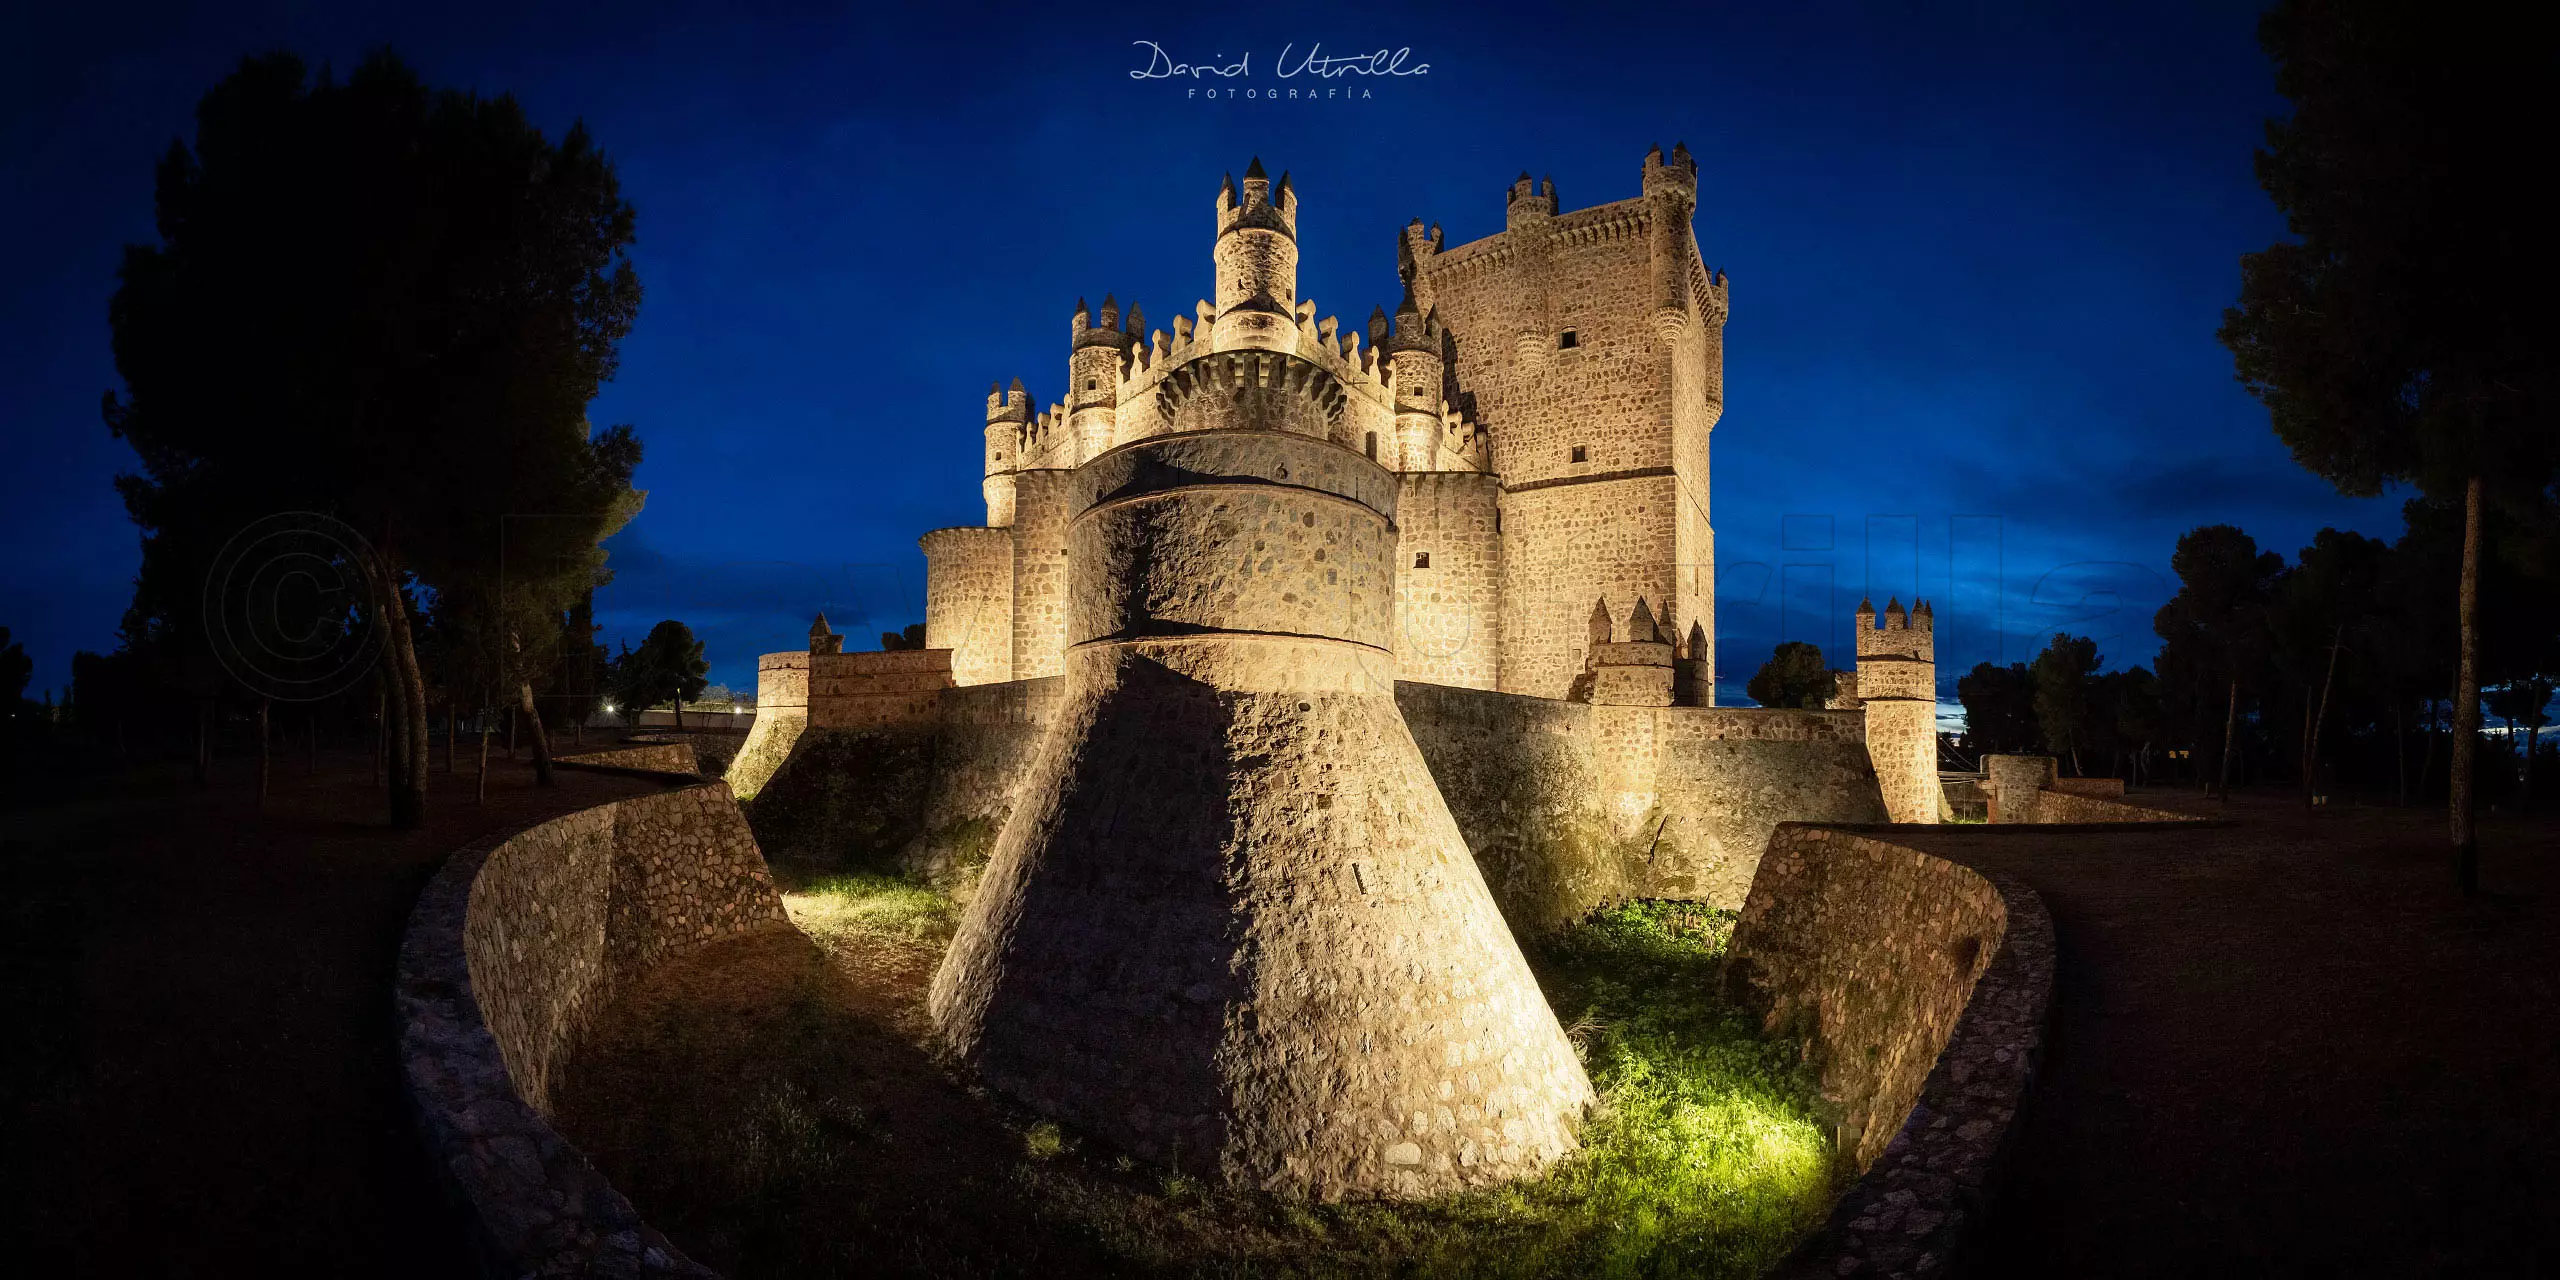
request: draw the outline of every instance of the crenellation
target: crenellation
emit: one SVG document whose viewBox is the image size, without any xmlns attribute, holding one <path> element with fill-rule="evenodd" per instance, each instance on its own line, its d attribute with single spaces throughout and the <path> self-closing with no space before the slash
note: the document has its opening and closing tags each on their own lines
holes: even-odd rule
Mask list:
<svg viewBox="0 0 2560 1280">
<path fill-rule="evenodd" d="M 1207 522 L 1180 542 L 1191 561 L 1145 569 L 1151 598 L 1112 607 L 1157 609 L 1214 585 L 1202 609 L 1285 580 L 1294 599 L 1269 604 L 1278 632 L 1339 636 L 1356 616 L 1389 667 L 1356 676 L 1293 656 L 1288 679 L 1373 680 L 1390 668 L 1409 683 L 1577 709 L 1594 801 L 1623 839 L 1642 829 L 1660 854 L 1648 884 L 1665 892 L 1738 895 L 1775 813 L 1820 794 L 1813 811 L 1935 820 L 1933 618 L 1927 603 L 1861 609 L 1856 673 L 1843 682 L 1843 709 L 1814 716 L 1715 707 L 1715 536 L 1709 500 L 1713 433 L 1721 421 L 1729 278 L 1705 263 L 1696 237 L 1697 161 L 1681 144 L 1644 155 L 1635 195 L 1568 211 L 1553 181 L 1524 174 L 1506 189 L 1502 231 L 1455 246 L 1419 217 L 1396 236 L 1397 302 L 1348 325 L 1297 292 L 1299 194 L 1256 162 L 1218 184 L 1208 296 L 1152 331 L 1111 293 L 1071 311 L 1068 395 L 1040 413 L 1018 380 L 988 395 L 986 527 L 927 534 L 927 644 L 948 651 L 955 686 L 1055 681 L 1075 664 L 1072 580 L 1118 543 L 1080 543 L 1072 532 L 1106 474 L 1136 485 L 1133 457 L 1203 468 L 1189 499 Z M 1388 522 L 1379 530 L 1328 506 L 1260 516 L 1267 494 L 1324 491 L 1360 468 L 1374 468 L 1386 487 L 1357 500 Z M 1264 454 L 1180 443 L 1266 433 L 1310 452 Z M 1842 733 L 1865 743 L 1862 765 L 1838 757 Z M 1787 736 L 1809 725 L 1828 736 L 1815 743 Z"/>
</svg>

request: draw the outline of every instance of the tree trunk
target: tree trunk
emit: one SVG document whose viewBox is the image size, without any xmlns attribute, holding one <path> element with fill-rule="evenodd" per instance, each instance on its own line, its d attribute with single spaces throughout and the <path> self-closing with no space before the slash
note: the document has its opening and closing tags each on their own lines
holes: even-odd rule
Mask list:
<svg viewBox="0 0 2560 1280">
<path fill-rule="evenodd" d="M 259 703 L 258 725 L 259 749 L 258 800 L 261 811 L 265 808 L 269 795 L 272 767 L 270 741 L 270 698 L 262 696 Z"/>
<path fill-rule="evenodd" d="M 510 706 L 507 711 L 506 751 L 508 760 L 513 761 L 517 755 L 517 740 L 519 717 L 514 707 Z"/>
<path fill-rule="evenodd" d="M 680 734 L 684 729 L 682 700 L 680 696 L 673 700 L 674 728 Z"/>
<path fill-rule="evenodd" d="M 2237 680 L 2230 681 L 2225 724 L 2225 732 L 2219 765 L 2219 795 L 2226 803 L 2229 799 L 2233 757 L 2236 739 Z"/>
<path fill-rule="evenodd" d="M 547 731 L 536 710 L 534 694 L 528 681 L 519 682 L 519 718 L 529 727 L 537 782 L 539 787 L 551 787 L 555 785 L 547 738 Z"/>
<path fill-rule="evenodd" d="M 388 736 L 388 674 L 377 671 L 377 710 L 369 787 L 382 785 L 384 759 Z"/>
<path fill-rule="evenodd" d="M 2477 614 L 2483 490 L 2482 478 L 2475 475 L 2466 483 L 2463 544 L 2458 593 L 2458 656 L 2454 698 L 2448 806 L 2450 843 L 2453 847 L 2457 884 L 2466 896 L 2478 892 L 2478 858 L 2473 809 L 2477 739 L 2480 723 L 2477 653 Z"/>
<path fill-rule="evenodd" d="M 2333 642 L 2316 708 L 2308 720 L 2304 756 L 2304 801 L 2306 808 L 2312 807 L 2317 789 L 2316 781 L 2319 739 L 2332 686 L 2337 659 L 2343 638 L 2343 624 L 2333 632 Z"/>
<path fill-rule="evenodd" d="M 476 716 L 479 741 L 478 768 L 475 801 L 485 804 L 487 796 L 491 731 L 487 712 L 489 708 L 483 707 Z"/>
<path fill-rule="evenodd" d="M 368 584 L 385 625 L 384 672 L 389 715 L 384 726 L 392 826 L 409 830 L 423 825 L 428 773 L 429 728 L 427 723 L 424 679 L 416 652 L 413 628 L 400 589 L 400 575 L 391 556 L 384 549 L 389 543 L 388 531 L 366 562 Z"/>
<path fill-rule="evenodd" d="M 458 772 L 457 755 L 457 738 L 458 702 L 449 695 L 447 711 L 447 753 L 446 772 L 448 776 L 452 776 Z"/>
</svg>

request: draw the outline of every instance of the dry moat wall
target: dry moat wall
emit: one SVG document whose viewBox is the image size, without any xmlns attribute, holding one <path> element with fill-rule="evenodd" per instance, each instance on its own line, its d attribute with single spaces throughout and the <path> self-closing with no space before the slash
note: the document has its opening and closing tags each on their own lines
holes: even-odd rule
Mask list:
<svg viewBox="0 0 2560 1280">
<path fill-rule="evenodd" d="M 1731 708 L 1602 706 L 1417 682 L 1397 682 L 1394 695 L 1429 770 L 1510 924 L 1526 932 L 1550 928 L 1612 900 L 1641 895 L 1693 898 L 1739 906 L 1769 834 L 1781 821 L 1874 823 L 1887 817 L 1859 713 Z M 929 715 L 908 723 L 827 729 L 777 722 L 731 772 L 767 852 L 847 865 L 917 870 L 965 890 L 1008 815 L 1059 704 L 1059 677 L 944 688 Z"/>
<path fill-rule="evenodd" d="M 1789 826 L 1774 833 L 1730 943 L 1726 980 L 1731 995 L 1760 1013 L 1770 1034 L 1795 1041 L 1817 1069 L 1839 1156 L 1861 1176 L 1838 1204 L 1827 1226 L 1778 1272 L 1789 1277 L 1945 1274 L 1982 1204 L 2038 1057 L 2052 982 L 2053 928 L 2039 897 L 2023 884 L 1856 832 Z"/>
<path fill-rule="evenodd" d="M 425 1144 L 464 1207 L 485 1272 L 490 1275 L 709 1276 L 654 1230 L 548 1122 L 552 1080 L 586 1022 L 623 985 L 672 956 L 741 933 L 790 927 L 771 876 L 725 783 L 709 782 L 619 800 L 476 843 L 454 854 L 422 894 L 403 942 L 396 989 L 404 1073 Z M 629 767 L 628 753 L 599 753 L 609 765 Z"/>
</svg>

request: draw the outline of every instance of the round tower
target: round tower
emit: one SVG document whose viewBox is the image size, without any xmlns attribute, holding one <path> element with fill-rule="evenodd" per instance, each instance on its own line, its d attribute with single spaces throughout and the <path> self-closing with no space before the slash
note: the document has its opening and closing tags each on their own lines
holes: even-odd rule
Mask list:
<svg viewBox="0 0 2560 1280">
<path fill-rule="evenodd" d="M 1119 384 L 1136 338 L 1139 313 L 1134 304 L 1130 310 L 1129 329 L 1123 332 L 1117 298 L 1107 294 L 1097 321 L 1088 311 L 1085 302 L 1079 298 L 1071 323 L 1071 349 L 1067 411 L 1075 449 L 1074 458 L 1078 465 L 1110 448 L 1116 427 Z"/>
<path fill-rule="evenodd" d="M 1015 522 L 1017 478 L 1025 428 L 1032 416 L 1028 394 L 1018 377 L 1007 391 L 991 382 L 986 408 L 983 494 L 987 505 L 987 524 L 991 527 L 1009 527 Z"/>
<path fill-rule="evenodd" d="M 1687 327 L 1687 234 L 1697 201 L 1696 165 L 1682 142 L 1677 143 L 1667 163 L 1658 147 L 1650 148 L 1644 159 L 1641 175 L 1643 197 L 1654 206 L 1648 222 L 1649 296 L 1657 330 L 1665 342 L 1676 342 Z"/>
<path fill-rule="evenodd" d="M 1907 614 L 1897 600 L 1890 601 L 1880 619 L 1869 600 L 1862 599 L 1856 611 L 1856 683 L 1864 719 L 1867 745 L 1891 820 L 1900 823 L 1940 822 L 1943 791 L 1938 775 L 1933 607 L 1918 599 Z"/>
<path fill-rule="evenodd" d="M 1315 1197 L 1427 1195 L 1524 1176 L 1570 1150 L 1591 1087 L 1521 955 L 1395 704 L 1392 641 L 1398 478 L 1310 423 L 1343 413 L 1337 387 L 1295 354 L 1202 355 L 1232 371 L 1166 380 L 1168 422 L 1198 424 L 1109 449 L 1071 476 L 1068 635 L 1061 706 L 932 987 L 928 1009 L 946 1043 L 993 1088 L 1143 1156 L 1244 1186 Z"/>
<path fill-rule="evenodd" d="M 1212 251 L 1215 268 L 1215 315 L 1211 348 L 1221 351 L 1251 348 L 1293 352 L 1297 344 L 1296 309 L 1297 246 L 1295 240 L 1296 198 L 1285 172 L 1274 189 L 1257 156 L 1249 166 L 1240 191 L 1232 176 L 1223 181 L 1217 204 L 1217 237 Z"/>
<path fill-rule="evenodd" d="M 1427 316 L 1420 311 L 1408 281 L 1390 332 L 1372 338 L 1393 372 L 1397 449 L 1393 460 L 1398 470 L 1409 472 L 1433 470 L 1439 441 L 1447 429 L 1442 407 L 1443 369 L 1442 330 L 1435 311 Z"/>
</svg>

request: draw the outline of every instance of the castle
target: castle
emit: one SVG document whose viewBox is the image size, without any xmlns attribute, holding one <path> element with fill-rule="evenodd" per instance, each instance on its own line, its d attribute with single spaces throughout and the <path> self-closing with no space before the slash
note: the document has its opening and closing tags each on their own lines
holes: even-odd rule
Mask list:
<svg viewBox="0 0 2560 1280">
<path fill-rule="evenodd" d="M 1591 1089 L 1512 938 L 1639 893 L 1737 904 L 1778 822 L 1937 821 L 1932 609 L 1859 606 L 1858 671 L 1829 710 L 1715 706 L 1708 439 L 1721 411 L 1726 280 L 1704 267 L 1690 231 L 1697 168 L 1683 148 L 1646 155 L 1638 197 L 1565 214 L 1551 182 L 1513 185 L 1504 232 L 1451 250 L 1417 222 L 1399 238 L 1403 301 L 1371 316 L 1366 344 L 1296 296 L 1297 193 L 1255 163 L 1216 196 L 1213 300 L 1151 333 L 1136 307 L 1074 310 L 1067 400 L 1035 414 L 1020 383 L 990 393 L 983 438 L 987 525 L 929 532 L 925 649 L 847 654 L 821 617 L 806 648 L 761 660 L 758 719 L 728 779 L 759 814 L 858 794 L 870 808 L 830 836 L 954 885 L 968 906 L 929 999 L 942 1042 L 993 1088 L 1138 1154 L 1250 1186 L 1309 1195 L 1420 1195 L 1517 1178 L 1567 1152 Z"/>
<path fill-rule="evenodd" d="M 1726 278 L 1704 266 L 1690 226 L 1697 190 L 1697 165 L 1683 147 L 1644 157 L 1639 196 L 1564 213 L 1553 182 L 1521 177 L 1508 191 L 1504 232 L 1450 249 L 1417 219 L 1398 240 L 1403 297 L 1392 317 L 1376 308 L 1363 338 L 1297 295 L 1299 200 L 1286 174 L 1275 182 L 1256 163 L 1217 194 L 1214 300 L 1150 333 L 1139 309 L 1107 296 L 1098 314 L 1079 301 L 1070 321 L 1066 400 L 1037 413 L 1020 380 L 988 395 L 983 439 L 987 524 L 925 535 L 927 647 L 952 650 L 954 680 L 964 685 L 1057 675 L 1069 630 L 1065 609 L 1067 501 L 1075 471 L 1116 448 L 1171 432 L 1217 429 L 1265 402 L 1285 403 L 1280 427 L 1355 450 L 1393 475 L 1395 503 L 1391 647 L 1405 679 L 1555 698 L 1572 696 L 1586 660 L 1588 614 L 1602 600 L 1623 619 L 1640 600 L 1686 662 L 1712 671 L 1714 546 L 1708 501 L 1710 436 L 1721 412 Z M 1712 679 L 1684 682 L 1683 698 L 1711 706 Z"/>
</svg>

